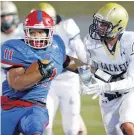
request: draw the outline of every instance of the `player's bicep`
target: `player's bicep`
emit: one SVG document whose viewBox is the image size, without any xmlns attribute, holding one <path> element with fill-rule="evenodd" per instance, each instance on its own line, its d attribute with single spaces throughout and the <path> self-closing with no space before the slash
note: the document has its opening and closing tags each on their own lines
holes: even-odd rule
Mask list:
<svg viewBox="0 0 134 135">
<path fill-rule="evenodd" d="M 25 69 L 23 67 L 19 67 L 17 68 L 12 68 L 8 70 L 7 74 L 7 78 L 8 82 L 11 87 L 15 87 L 13 86 L 17 84 L 15 84 L 17 78 L 25 73 Z"/>
</svg>

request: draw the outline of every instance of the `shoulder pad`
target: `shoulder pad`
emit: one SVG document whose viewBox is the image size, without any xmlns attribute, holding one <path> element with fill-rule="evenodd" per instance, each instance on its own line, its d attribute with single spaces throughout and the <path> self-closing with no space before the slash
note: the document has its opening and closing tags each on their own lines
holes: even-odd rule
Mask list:
<svg viewBox="0 0 134 135">
<path fill-rule="evenodd" d="M 73 39 L 74 38 L 78 35 L 80 34 L 80 29 L 79 28 L 73 19 L 68 19 L 63 21 L 59 24 L 62 25 L 63 25 L 64 29 L 65 30 L 67 35 L 68 35 L 69 39 Z"/>
<path fill-rule="evenodd" d="M 121 44 L 121 47 L 125 49 L 126 52 L 130 55 L 134 54 L 134 32 L 126 31 L 125 31 L 122 36 L 120 40 Z"/>
<path fill-rule="evenodd" d="M 120 40 L 121 44 L 122 47 L 125 48 L 129 48 L 134 42 L 134 32 L 130 31 L 125 31 L 122 36 Z"/>
<path fill-rule="evenodd" d="M 84 44 L 87 49 L 93 49 L 100 46 L 101 45 L 99 40 L 95 40 L 91 38 L 89 34 L 87 34 L 84 38 Z"/>
</svg>

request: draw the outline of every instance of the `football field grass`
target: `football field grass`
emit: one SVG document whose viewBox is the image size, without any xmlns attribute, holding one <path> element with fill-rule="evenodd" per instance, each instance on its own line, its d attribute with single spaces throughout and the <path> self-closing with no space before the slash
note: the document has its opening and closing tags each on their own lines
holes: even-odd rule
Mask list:
<svg viewBox="0 0 134 135">
<path fill-rule="evenodd" d="M 88 131 L 88 135 L 106 135 L 105 130 L 104 132 L 104 127 L 102 122 L 100 110 L 98 100 L 92 100 L 90 96 L 82 96 L 81 101 L 82 101 L 81 105 L 82 103 L 81 110 L 81 114 L 83 118 L 86 125 Z M 54 123 L 54 135 L 64 135 L 62 128 L 61 122 L 61 118 L 59 110 L 56 115 L 56 117 Z"/>
</svg>

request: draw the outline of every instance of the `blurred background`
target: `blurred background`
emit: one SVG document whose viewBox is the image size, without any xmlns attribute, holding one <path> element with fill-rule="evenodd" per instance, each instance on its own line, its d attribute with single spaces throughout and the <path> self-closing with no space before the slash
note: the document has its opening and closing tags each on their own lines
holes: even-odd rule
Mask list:
<svg viewBox="0 0 134 135">
<path fill-rule="evenodd" d="M 109 2 L 113 2 L 111 1 L 46 1 L 54 6 L 58 14 L 63 16 L 66 17 L 72 17 L 76 22 L 80 28 L 81 30 L 81 35 L 82 37 L 86 34 L 88 33 L 88 28 L 89 26 L 92 22 L 92 16 L 100 7 Z M 23 20 L 28 14 L 31 10 L 31 9 L 36 8 L 36 7 L 41 1 L 21 1 L 16 1 L 15 4 L 17 5 L 19 13 L 21 20 Z M 129 14 L 130 18 L 130 20 L 128 26 L 128 30 L 133 30 L 134 32 L 134 1 L 115 1 L 125 7 Z"/>
<path fill-rule="evenodd" d="M 109 1 L 84 1 L 86 2 L 78 1 L 53 1 L 45 1 L 53 5 L 57 11 L 58 14 L 68 18 L 70 17 L 74 19 L 80 28 L 82 37 L 88 33 L 88 28 L 89 26 L 92 22 L 92 16 L 100 7 L 106 3 L 111 2 Z M 90 96 L 82 96 L 81 111 L 81 113 L 83 117 L 88 130 L 88 135 L 106 135 L 102 121 L 99 107 L 98 102 L 98 100 L 92 100 Z M 36 4 L 37 5 L 41 2 L 39 1 L 15 1 L 16 6 L 17 5 L 21 21 L 22 20 L 29 14 L 29 13 L 31 9 L 36 8 Z M 134 31 L 134 1 L 115 1 L 125 7 L 129 14 L 130 18 L 129 23 L 127 29 L 133 31 Z M 58 110 L 54 124 L 54 131 L 55 135 L 63 135 L 63 133 L 61 125 L 61 119 L 59 111 Z"/>
</svg>

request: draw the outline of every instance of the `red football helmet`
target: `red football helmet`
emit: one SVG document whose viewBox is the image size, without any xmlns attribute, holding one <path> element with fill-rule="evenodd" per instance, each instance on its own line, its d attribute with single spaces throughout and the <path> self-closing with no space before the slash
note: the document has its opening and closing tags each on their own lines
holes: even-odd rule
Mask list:
<svg viewBox="0 0 134 135">
<path fill-rule="evenodd" d="M 50 44 L 51 46 L 53 34 L 53 28 L 54 24 L 53 20 L 48 14 L 43 11 L 37 10 L 36 10 L 34 11 L 27 16 L 24 22 L 24 26 L 25 38 L 25 43 L 30 46 L 37 49 L 40 49 L 48 47 Z M 35 37 L 31 36 L 30 31 L 31 30 L 43 30 L 45 34 L 45 36 L 41 37 L 37 36 Z"/>
</svg>

